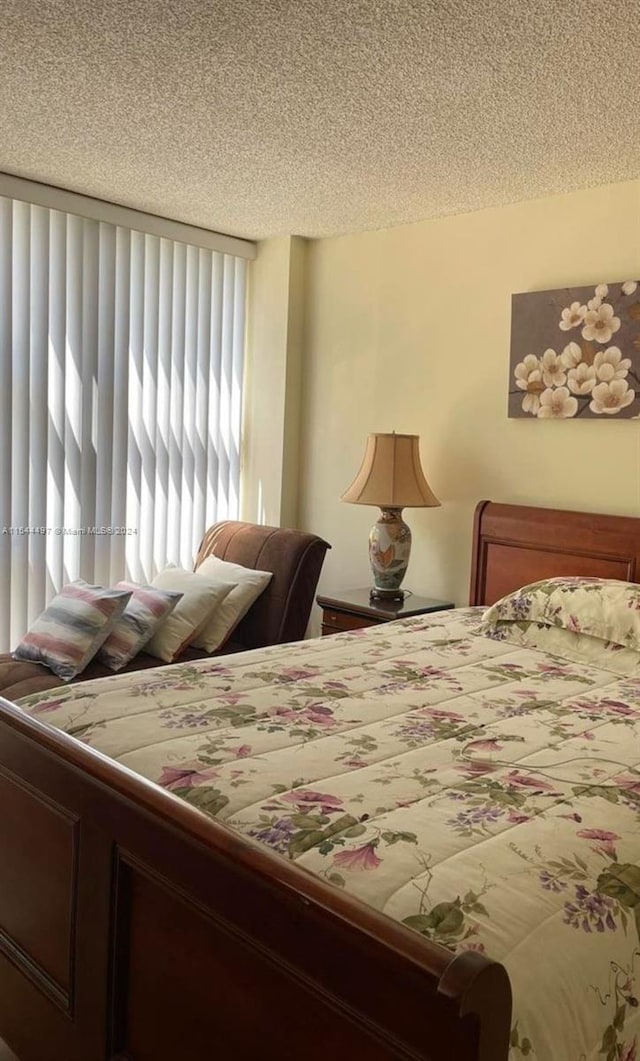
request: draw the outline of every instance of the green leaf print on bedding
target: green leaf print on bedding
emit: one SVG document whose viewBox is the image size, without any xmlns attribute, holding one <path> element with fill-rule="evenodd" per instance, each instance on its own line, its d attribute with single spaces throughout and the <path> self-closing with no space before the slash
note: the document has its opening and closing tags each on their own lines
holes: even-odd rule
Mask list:
<svg viewBox="0 0 640 1061">
<path fill-rule="evenodd" d="M 616 900 L 620 906 L 633 912 L 639 941 L 640 941 L 640 867 L 635 865 L 614 863 L 598 877 L 596 890 L 600 893 Z"/>
<path fill-rule="evenodd" d="M 180 788 L 171 788 L 172 793 L 212 817 L 216 817 L 219 813 L 229 802 L 228 797 L 222 794 L 220 790 L 203 785 Z"/>
</svg>

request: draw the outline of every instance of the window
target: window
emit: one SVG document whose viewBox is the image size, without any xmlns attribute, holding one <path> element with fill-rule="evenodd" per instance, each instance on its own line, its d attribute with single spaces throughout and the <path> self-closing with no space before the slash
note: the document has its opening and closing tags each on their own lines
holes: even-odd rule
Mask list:
<svg viewBox="0 0 640 1061">
<path fill-rule="evenodd" d="M 10 198 L 0 197 L 0 587 L 0 649 L 11 647 L 62 584 L 78 577 L 108 585 L 124 577 L 146 581 L 169 560 L 191 568 L 200 537 L 212 521 L 238 516 L 246 261 L 241 257 Z"/>
</svg>

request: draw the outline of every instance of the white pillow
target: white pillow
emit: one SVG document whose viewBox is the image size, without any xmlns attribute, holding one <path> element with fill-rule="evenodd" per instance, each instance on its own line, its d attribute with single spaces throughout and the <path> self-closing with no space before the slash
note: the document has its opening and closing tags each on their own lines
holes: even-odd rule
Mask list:
<svg viewBox="0 0 640 1061">
<path fill-rule="evenodd" d="M 224 643 L 255 601 L 265 589 L 272 577 L 272 572 L 251 569 L 210 556 L 197 568 L 196 576 L 211 578 L 232 586 L 231 591 L 207 621 L 205 625 L 193 640 L 194 646 L 204 649 L 208 652 L 214 652 Z"/>
<path fill-rule="evenodd" d="M 153 578 L 151 585 L 161 589 L 181 592 L 183 596 L 166 620 L 161 625 L 145 647 L 145 652 L 166 662 L 173 662 L 194 640 L 196 636 L 215 610 L 234 588 L 234 583 L 197 575 L 187 570 L 175 567 L 167 567 Z"/>
</svg>

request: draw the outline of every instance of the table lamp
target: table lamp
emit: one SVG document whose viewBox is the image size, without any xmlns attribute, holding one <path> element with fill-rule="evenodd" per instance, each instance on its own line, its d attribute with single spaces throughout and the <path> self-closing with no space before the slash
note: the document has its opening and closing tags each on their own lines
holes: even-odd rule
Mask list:
<svg viewBox="0 0 640 1061">
<path fill-rule="evenodd" d="M 400 588 L 408 566 L 411 547 L 411 531 L 402 518 L 403 507 L 436 507 L 441 504 L 430 488 L 422 470 L 419 451 L 419 436 L 393 433 L 369 434 L 362 465 L 354 481 L 340 499 L 345 502 L 380 506 L 381 514 L 371 530 L 369 537 L 369 555 L 374 584 L 370 594 L 371 598 L 403 600 L 405 594 Z"/>
</svg>

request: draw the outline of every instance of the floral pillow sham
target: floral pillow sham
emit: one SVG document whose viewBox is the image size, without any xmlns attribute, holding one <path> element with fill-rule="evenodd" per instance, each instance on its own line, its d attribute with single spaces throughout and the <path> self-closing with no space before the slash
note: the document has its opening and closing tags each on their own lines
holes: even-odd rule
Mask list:
<svg viewBox="0 0 640 1061">
<path fill-rule="evenodd" d="M 493 640 L 503 642 L 525 648 L 536 649 L 574 662 L 578 662 L 610 671 L 618 676 L 633 676 L 640 677 L 640 653 L 610 641 L 559 627 L 552 627 L 539 622 L 527 620 L 497 620 L 485 634 Z"/>
<path fill-rule="evenodd" d="M 504 597 L 489 608 L 483 615 L 483 631 L 490 634 L 496 630 L 497 624 L 505 622 L 533 622 L 549 627 L 557 628 L 597 638 L 640 653 L 640 585 L 616 580 L 574 577 L 556 577 L 528 585 Z"/>
</svg>

